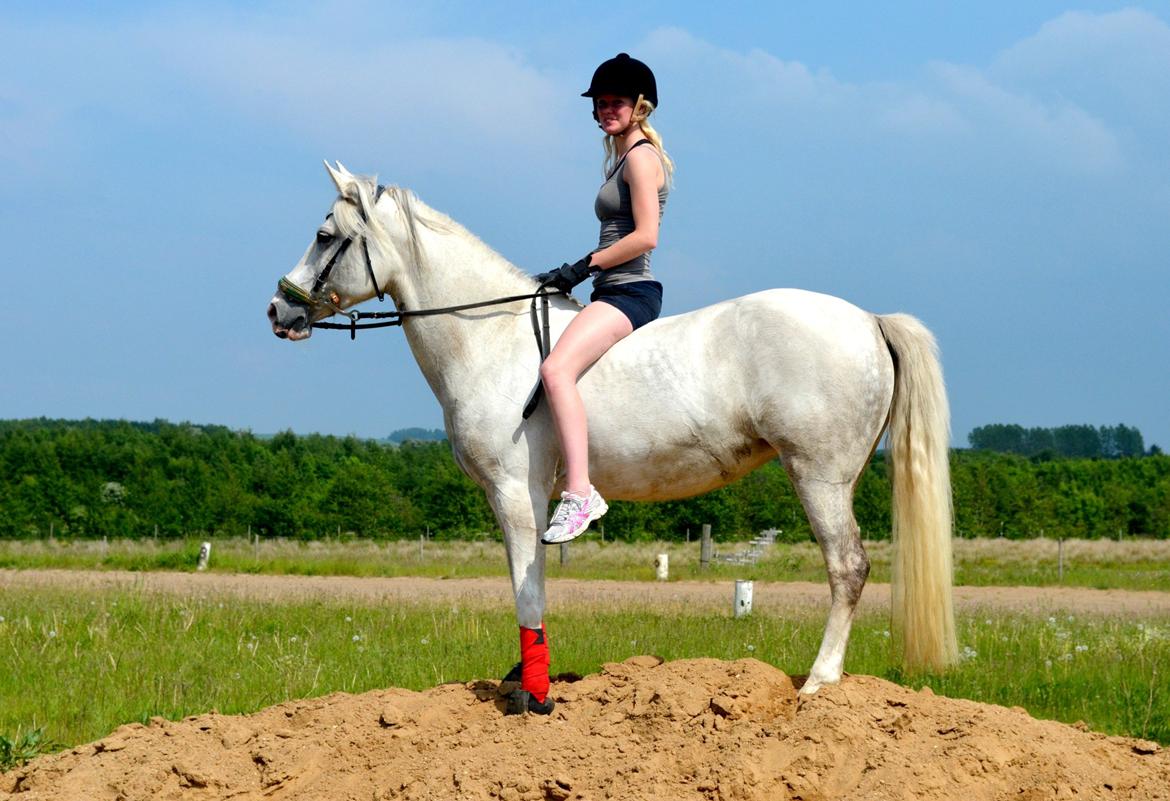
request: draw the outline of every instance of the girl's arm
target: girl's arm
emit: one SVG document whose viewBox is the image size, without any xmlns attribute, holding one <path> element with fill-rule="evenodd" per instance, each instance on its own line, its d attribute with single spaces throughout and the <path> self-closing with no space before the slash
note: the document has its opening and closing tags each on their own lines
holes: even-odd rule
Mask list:
<svg viewBox="0 0 1170 801">
<path fill-rule="evenodd" d="M 595 252 L 591 260 L 591 265 L 605 269 L 625 263 L 655 248 L 657 244 L 659 225 L 658 189 L 664 179 L 661 161 L 651 147 L 639 147 L 627 154 L 624 170 L 624 177 L 629 186 L 635 229 L 610 246 Z"/>
</svg>

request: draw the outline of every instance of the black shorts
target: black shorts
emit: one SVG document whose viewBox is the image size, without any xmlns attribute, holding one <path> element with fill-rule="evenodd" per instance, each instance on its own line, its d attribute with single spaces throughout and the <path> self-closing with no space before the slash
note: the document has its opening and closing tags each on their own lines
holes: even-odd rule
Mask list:
<svg viewBox="0 0 1170 801">
<path fill-rule="evenodd" d="M 635 330 L 657 318 L 661 312 L 662 294 L 662 284 L 656 281 L 648 280 L 598 287 L 594 289 L 590 297 L 591 302 L 601 301 L 613 306 L 626 315 Z"/>
</svg>

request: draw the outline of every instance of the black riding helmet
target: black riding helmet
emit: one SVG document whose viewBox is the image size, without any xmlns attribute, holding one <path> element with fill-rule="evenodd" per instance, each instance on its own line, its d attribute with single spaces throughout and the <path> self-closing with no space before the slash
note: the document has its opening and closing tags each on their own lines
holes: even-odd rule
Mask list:
<svg viewBox="0 0 1170 801">
<path fill-rule="evenodd" d="M 602 63 L 594 72 L 590 86 L 581 96 L 593 98 L 603 94 L 610 94 L 637 99 L 639 94 L 656 108 L 658 107 L 658 97 L 655 77 L 650 68 L 642 61 L 632 58 L 626 53 L 620 53 L 616 56 Z M 593 117 L 597 119 L 596 109 Z"/>
</svg>

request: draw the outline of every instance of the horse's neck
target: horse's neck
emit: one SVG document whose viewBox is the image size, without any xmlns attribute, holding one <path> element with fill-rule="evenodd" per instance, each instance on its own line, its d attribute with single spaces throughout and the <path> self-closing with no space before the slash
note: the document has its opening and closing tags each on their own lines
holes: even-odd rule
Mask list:
<svg viewBox="0 0 1170 801">
<path fill-rule="evenodd" d="M 402 269 L 402 278 L 389 289 L 400 310 L 434 309 L 535 292 L 535 285 L 502 257 L 457 224 L 450 224 L 450 230 L 434 230 L 416 218 L 414 226 L 420 262 Z M 475 371 L 480 358 L 509 359 L 524 344 L 531 346 L 531 334 L 525 329 L 527 307 L 514 303 L 508 306 L 490 307 L 460 313 L 405 318 L 403 327 L 414 356 L 436 396 L 444 407 L 471 383 L 465 380 L 466 371 Z M 430 211 L 414 200 L 416 217 Z M 413 258 L 408 238 L 403 254 Z"/>
<path fill-rule="evenodd" d="M 408 277 L 400 283 L 398 300 L 403 309 L 439 308 L 535 291 L 535 284 L 506 260 L 460 226 L 452 223 L 449 231 L 435 230 L 419 222 L 415 226 L 421 262 L 406 271 Z"/>
</svg>

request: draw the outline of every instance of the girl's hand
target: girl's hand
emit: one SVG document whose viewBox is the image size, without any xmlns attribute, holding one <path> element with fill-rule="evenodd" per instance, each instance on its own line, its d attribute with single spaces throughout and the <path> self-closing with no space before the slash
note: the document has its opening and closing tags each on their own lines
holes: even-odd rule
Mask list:
<svg viewBox="0 0 1170 801">
<path fill-rule="evenodd" d="M 535 276 L 535 280 L 542 286 L 548 285 L 566 292 L 570 291 L 576 286 L 588 278 L 597 269 L 590 266 L 591 253 L 584 258 L 571 265 L 566 263 L 559 268 Z"/>
</svg>

